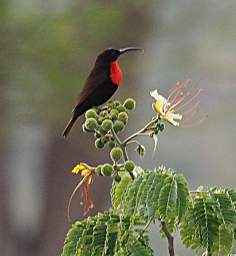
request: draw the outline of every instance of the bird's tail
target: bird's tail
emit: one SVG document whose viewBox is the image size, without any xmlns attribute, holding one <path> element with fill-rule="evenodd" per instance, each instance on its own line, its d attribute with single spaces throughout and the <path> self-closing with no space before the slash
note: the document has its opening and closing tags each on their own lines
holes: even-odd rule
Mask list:
<svg viewBox="0 0 236 256">
<path fill-rule="evenodd" d="M 62 134 L 63 137 L 67 137 L 67 136 L 69 133 L 75 122 L 77 118 L 77 116 L 75 116 L 71 118 L 67 124 Z"/>
</svg>

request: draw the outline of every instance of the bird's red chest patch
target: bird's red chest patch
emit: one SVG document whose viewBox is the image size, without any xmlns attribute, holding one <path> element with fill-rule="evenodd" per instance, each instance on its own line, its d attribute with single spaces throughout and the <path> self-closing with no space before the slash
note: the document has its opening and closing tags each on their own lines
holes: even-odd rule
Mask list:
<svg viewBox="0 0 236 256">
<path fill-rule="evenodd" d="M 122 79 L 122 72 L 120 67 L 119 66 L 117 61 L 113 61 L 110 66 L 110 77 L 111 79 L 114 84 L 119 85 Z"/>
</svg>

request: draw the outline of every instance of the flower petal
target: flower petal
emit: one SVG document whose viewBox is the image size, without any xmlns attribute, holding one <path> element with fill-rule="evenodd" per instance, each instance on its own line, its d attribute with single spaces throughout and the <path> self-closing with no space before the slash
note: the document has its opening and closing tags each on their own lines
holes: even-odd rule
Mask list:
<svg viewBox="0 0 236 256">
<path fill-rule="evenodd" d="M 158 100 L 159 95 L 157 91 L 158 90 L 155 90 L 150 92 L 150 96 L 151 96 L 156 100 Z"/>
</svg>

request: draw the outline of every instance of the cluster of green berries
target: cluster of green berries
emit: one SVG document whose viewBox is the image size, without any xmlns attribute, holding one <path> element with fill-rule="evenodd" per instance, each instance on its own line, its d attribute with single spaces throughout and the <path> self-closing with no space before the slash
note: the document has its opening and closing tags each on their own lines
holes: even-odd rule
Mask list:
<svg viewBox="0 0 236 256">
<path fill-rule="evenodd" d="M 95 170 L 95 172 L 97 175 L 108 176 L 113 176 L 116 181 L 119 182 L 121 178 L 119 174 L 119 172 L 125 171 L 130 172 L 132 172 L 135 167 L 135 165 L 133 161 L 127 161 L 123 164 L 118 165 L 117 162 L 123 158 L 123 154 L 122 150 L 118 147 L 115 147 L 111 150 L 110 155 L 110 156 L 114 164 L 112 165 L 107 163 L 103 165 L 98 165 Z"/>
<path fill-rule="evenodd" d="M 107 143 L 111 149 L 116 145 L 110 131 L 113 129 L 115 133 L 121 132 L 124 128 L 128 121 L 128 111 L 133 110 L 136 104 L 135 99 L 127 98 L 123 104 L 119 101 L 109 101 L 108 104 L 101 108 L 96 108 L 88 110 L 85 114 L 86 119 L 83 125 L 83 132 L 93 132 L 96 139 L 95 142 L 95 146 L 98 148 L 103 148 Z"/>
</svg>

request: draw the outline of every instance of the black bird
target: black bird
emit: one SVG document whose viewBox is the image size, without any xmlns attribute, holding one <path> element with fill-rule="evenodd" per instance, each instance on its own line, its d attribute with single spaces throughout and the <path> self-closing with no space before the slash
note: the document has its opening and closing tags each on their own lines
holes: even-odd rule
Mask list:
<svg viewBox="0 0 236 256">
<path fill-rule="evenodd" d="M 72 116 L 62 134 L 65 138 L 69 133 L 77 118 L 89 109 L 95 106 L 98 106 L 106 102 L 114 94 L 118 87 L 122 79 L 122 72 L 118 64 L 117 60 L 119 56 L 129 51 L 133 51 L 142 50 L 141 48 L 133 47 L 126 47 L 128 48 L 118 49 L 109 48 L 99 54 L 95 62 L 95 64 L 85 83 L 76 103 L 75 107 L 72 112 Z"/>
</svg>

